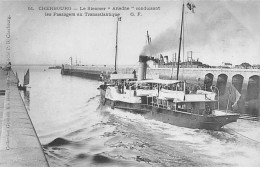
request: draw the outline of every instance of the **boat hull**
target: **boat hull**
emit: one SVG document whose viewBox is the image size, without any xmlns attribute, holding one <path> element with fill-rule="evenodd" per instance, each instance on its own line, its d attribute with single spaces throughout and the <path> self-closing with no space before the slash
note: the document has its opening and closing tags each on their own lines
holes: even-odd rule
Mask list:
<svg viewBox="0 0 260 170">
<path fill-rule="evenodd" d="M 181 127 L 184 127 L 196 129 L 219 130 L 225 125 L 232 122 L 236 122 L 240 115 L 236 114 L 231 114 L 218 116 L 208 115 L 201 115 L 188 113 L 186 112 L 170 110 L 165 108 L 159 108 L 156 106 L 149 105 L 145 104 L 133 103 L 128 103 L 120 101 L 116 101 L 105 98 L 104 91 L 105 90 L 100 90 L 104 92 L 102 93 L 101 91 L 100 105 L 103 106 L 108 106 L 112 108 L 112 109 L 116 108 L 121 109 L 133 111 L 136 113 L 142 114 L 145 118 L 157 120 L 162 122 L 167 123 Z"/>
</svg>

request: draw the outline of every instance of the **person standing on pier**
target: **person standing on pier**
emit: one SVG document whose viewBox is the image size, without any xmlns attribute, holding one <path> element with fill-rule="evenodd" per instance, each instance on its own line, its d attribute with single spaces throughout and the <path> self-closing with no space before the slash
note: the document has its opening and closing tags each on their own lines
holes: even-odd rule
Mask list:
<svg viewBox="0 0 260 170">
<path fill-rule="evenodd" d="M 11 62 L 10 62 L 2 69 L 5 71 L 10 71 L 11 69 Z"/>
<path fill-rule="evenodd" d="M 10 62 L 2 69 L 5 71 L 7 71 L 7 75 L 11 69 L 11 62 Z"/>
</svg>

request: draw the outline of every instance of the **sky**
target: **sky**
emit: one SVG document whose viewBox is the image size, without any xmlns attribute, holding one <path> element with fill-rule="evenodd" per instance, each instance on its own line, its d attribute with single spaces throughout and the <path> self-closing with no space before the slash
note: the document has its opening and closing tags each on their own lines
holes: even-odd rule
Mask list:
<svg viewBox="0 0 260 170">
<path fill-rule="evenodd" d="M 156 57 L 160 54 L 164 55 L 168 55 L 171 61 L 173 54 L 178 52 L 181 16 L 182 1 L 81 1 L 6 1 L 0 0 L 0 63 L 6 63 L 6 28 L 8 15 L 11 15 L 11 55 L 10 59 L 13 64 L 62 64 L 69 63 L 72 56 L 74 64 L 76 60 L 84 65 L 95 64 L 114 64 L 116 37 L 116 29 L 117 17 L 99 16 L 85 16 L 83 12 L 94 13 L 106 12 L 109 13 L 119 13 L 121 17 L 121 21 L 119 21 L 118 38 L 118 65 L 134 65 L 138 64 L 138 59 L 141 54 L 147 55 L 151 54 Z M 186 58 L 188 51 L 193 51 L 193 58 L 197 60 L 197 58 L 204 63 L 212 65 L 220 65 L 224 62 L 228 62 L 234 65 L 246 62 L 253 64 L 260 64 L 259 56 L 260 52 L 260 1 L 256 0 L 251 1 L 247 0 L 232 1 L 230 0 L 199 0 L 185 1 L 184 30 L 184 52 L 181 53 L 181 59 Z M 72 10 L 40 10 L 41 7 L 65 7 L 71 7 Z M 82 13 L 83 16 L 53 16 L 54 12 L 61 13 Z M 107 9 L 105 11 L 95 10 L 78 10 L 82 7 L 102 7 Z M 159 7 L 161 10 L 136 10 L 136 7 Z M 146 33 L 148 29 L 152 41 L 150 47 L 147 47 L 146 38 Z M 188 2 L 193 3 L 195 6 L 194 13 L 185 6 Z M 131 10 L 112 10 L 113 7 L 129 7 Z M 50 13 L 52 16 L 45 16 L 45 12 Z M 34 10 L 28 10 L 28 7 L 33 7 Z"/>
</svg>

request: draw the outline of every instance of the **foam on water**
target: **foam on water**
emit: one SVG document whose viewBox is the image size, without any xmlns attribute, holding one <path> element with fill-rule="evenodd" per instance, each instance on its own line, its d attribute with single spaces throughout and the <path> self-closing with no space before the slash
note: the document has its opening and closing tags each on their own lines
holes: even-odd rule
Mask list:
<svg viewBox="0 0 260 170">
<path fill-rule="evenodd" d="M 209 156 L 211 161 L 218 163 L 222 163 L 223 165 L 240 166 L 260 166 L 259 158 L 260 156 L 260 146 L 252 141 L 246 139 L 242 136 L 238 136 L 233 134 L 229 134 L 225 132 L 219 131 L 214 131 L 194 129 L 182 128 L 170 125 L 166 125 L 160 122 L 156 122 L 156 124 L 151 123 L 150 127 L 152 129 L 168 135 L 165 139 L 173 141 L 181 141 L 186 145 L 192 148 L 196 149 L 197 153 Z"/>
<path fill-rule="evenodd" d="M 170 141 L 179 141 L 191 148 L 194 148 L 198 154 L 204 155 L 208 155 L 209 159 L 217 163 L 229 166 L 260 166 L 259 158 L 260 156 L 260 146 L 249 140 L 243 137 L 236 134 L 232 134 L 222 131 L 213 131 L 197 129 L 192 129 L 180 127 L 168 124 L 153 120 L 146 120 L 143 116 L 124 111 L 117 109 L 113 110 L 109 108 L 109 112 L 121 118 L 127 122 L 132 122 L 139 123 L 143 124 L 146 130 L 153 131 L 153 133 L 159 133 L 164 134 L 168 137 L 163 138 Z M 255 122 L 248 127 L 248 122 L 244 121 L 243 126 L 247 128 L 243 129 L 245 135 L 251 137 L 258 138 L 259 132 L 259 122 Z M 247 129 L 255 129 L 255 131 L 248 132 Z M 241 126 L 237 129 L 241 128 Z"/>
<path fill-rule="evenodd" d="M 143 116 L 139 114 L 135 114 L 130 112 L 119 109 L 115 109 L 107 108 L 107 111 L 111 114 L 121 118 L 122 119 L 123 119 L 127 122 L 142 122 L 146 121 L 146 120 Z"/>
</svg>

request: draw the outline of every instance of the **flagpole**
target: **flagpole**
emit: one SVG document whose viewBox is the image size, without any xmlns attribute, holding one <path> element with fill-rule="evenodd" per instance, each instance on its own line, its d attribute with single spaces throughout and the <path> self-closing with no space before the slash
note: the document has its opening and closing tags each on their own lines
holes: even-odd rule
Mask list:
<svg viewBox="0 0 260 170">
<path fill-rule="evenodd" d="M 178 58 L 177 73 L 177 81 L 179 78 L 179 71 L 180 57 L 181 48 L 182 38 L 183 32 L 182 34 L 183 28 L 183 22 L 184 8 L 184 2 L 183 4 L 182 9 L 182 13 L 181 28 L 180 36 L 179 49 Z"/>
<path fill-rule="evenodd" d="M 119 18 L 117 18 L 117 23 L 116 27 L 117 25 L 116 30 L 116 40 L 115 53 L 115 72 L 113 73 L 117 73 L 117 59 L 118 45 L 118 24 Z"/>
</svg>

